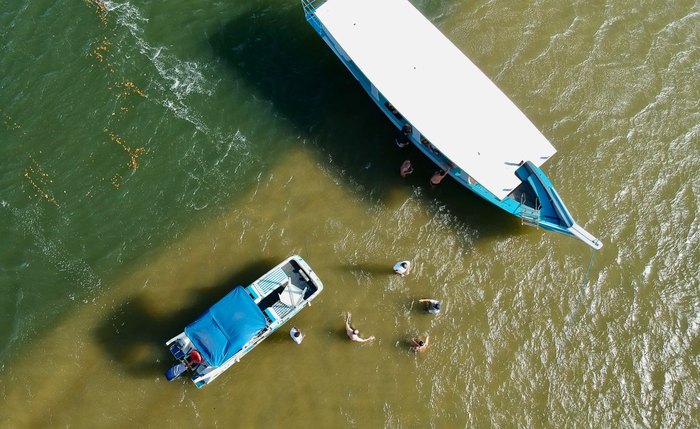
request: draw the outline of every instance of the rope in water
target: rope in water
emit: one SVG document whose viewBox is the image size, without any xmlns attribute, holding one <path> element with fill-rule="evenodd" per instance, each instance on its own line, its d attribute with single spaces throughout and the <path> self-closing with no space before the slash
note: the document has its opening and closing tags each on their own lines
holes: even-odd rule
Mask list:
<svg viewBox="0 0 700 429">
<path fill-rule="evenodd" d="M 582 282 L 580 288 L 578 296 L 572 313 L 571 314 L 570 322 L 572 322 L 576 315 L 578 311 L 584 292 L 584 290 L 588 282 L 590 272 L 594 259 L 596 249 L 592 249 L 590 260 Z M 570 332 L 568 328 L 565 332 L 565 343 L 564 347 L 560 353 L 564 353 L 570 342 Z"/>
<path fill-rule="evenodd" d="M 587 284 L 590 271 L 594 258 L 596 250 L 597 249 L 592 249 L 591 252 L 591 256 L 589 262 L 588 267 L 584 276 L 583 282 L 581 286 L 581 290 L 583 290 Z"/>
<path fill-rule="evenodd" d="M 588 282 L 590 272 L 593 262 L 596 250 L 592 248 L 590 260 L 581 285 L 576 303 L 576 305 L 572 314 L 572 319 L 577 313 L 584 294 L 585 288 Z"/>
</svg>

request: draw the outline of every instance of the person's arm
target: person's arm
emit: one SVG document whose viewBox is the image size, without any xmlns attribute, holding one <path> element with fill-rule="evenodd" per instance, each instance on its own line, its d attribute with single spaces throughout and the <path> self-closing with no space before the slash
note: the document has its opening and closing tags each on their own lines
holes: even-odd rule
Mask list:
<svg viewBox="0 0 700 429">
<path fill-rule="evenodd" d="M 347 313 L 345 320 L 345 322 L 346 332 L 348 336 L 352 337 L 352 328 L 350 324 L 350 318 L 351 314 L 349 313 Z"/>
<path fill-rule="evenodd" d="M 361 342 L 365 342 L 374 340 L 375 338 L 374 336 L 370 336 L 370 337 L 364 339 L 359 337 L 358 338 L 359 341 Z"/>
<path fill-rule="evenodd" d="M 429 335 L 427 335 L 424 343 L 424 347 L 427 347 L 429 343 L 429 337 L 430 339 Z"/>
</svg>

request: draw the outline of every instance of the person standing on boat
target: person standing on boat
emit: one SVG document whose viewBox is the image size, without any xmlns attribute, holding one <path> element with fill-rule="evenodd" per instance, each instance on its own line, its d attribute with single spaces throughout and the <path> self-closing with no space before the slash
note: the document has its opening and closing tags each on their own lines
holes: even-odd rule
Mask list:
<svg viewBox="0 0 700 429">
<path fill-rule="evenodd" d="M 409 274 L 410 272 L 411 266 L 411 262 L 407 260 L 403 261 L 401 261 L 396 263 L 393 267 L 393 269 L 394 273 L 402 277 Z"/>
<path fill-rule="evenodd" d="M 426 311 L 432 314 L 436 314 L 440 312 L 441 308 L 441 304 L 440 301 L 434 299 L 426 298 L 421 298 L 423 299 L 419 299 L 419 302 L 426 304 Z"/>
<path fill-rule="evenodd" d="M 290 331 L 290 335 L 296 344 L 301 344 L 304 338 L 305 338 L 305 334 L 301 333 L 301 331 L 295 327 L 292 327 Z"/>
<path fill-rule="evenodd" d="M 400 168 L 400 172 L 401 176 L 405 178 L 406 177 L 414 171 L 410 160 L 406 159 L 402 164 Z"/>
<path fill-rule="evenodd" d="M 440 184 L 443 179 L 447 176 L 449 169 L 449 168 L 445 169 L 442 169 L 434 173 L 430 180 L 431 185 L 436 186 Z"/>
<path fill-rule="evenodd" d="M 198 350 L 194 349 L 193 348 L 188 355 L 185 360 L 186 365 L 192 370 L 198 365 L 202 363 L 203 362 L 203 358 Z"/>
<path fill-rule="evenodd" d="M 349 338 L 353 341 L 360 342 L 365 342 L 373 340 L 376 337 L 372 336 L 366 338 L 360 337 L 359 332 L 356 328 L 352 327 L 350 321 L 351 313 L 347 313 L 345 321 L 346 333 Z"/>
<path fill-rule="evenodd" d="M 425 337 L 425 340 L 418 338 L 411 340 L 410 344 L 411 348 L 412 351 L 417 352 L 421 352 L 425 350 L 428 346 L 429 340 L 429 335 Z"/>
</svg>

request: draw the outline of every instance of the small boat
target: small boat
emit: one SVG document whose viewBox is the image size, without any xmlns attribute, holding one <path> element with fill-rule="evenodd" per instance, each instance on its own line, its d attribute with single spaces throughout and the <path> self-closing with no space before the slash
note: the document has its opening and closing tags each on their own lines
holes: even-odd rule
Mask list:
<svg viewBox="0 0 700 429">
<path fill-rule="evenodd" d="M 164 374 L 170 382 L 189 371 L 192 380 L 198 388 L 205 386 L 228 369 L 275 331 L 315 299 L 323 289 L 323 284 L 304 259 L 297 255 L 293 255 L 276 266 L 247 287 L 237 286 L 196 320 L 185 328 L 183 332 L 166 342 L 171 353 L 178 362 Z"/>
<path fill-rule="evenodd" d="M 390 121 L 402 132 L 396 143 L 401 146 L 410 142 L 441 169 L 440 179 L 447 172 L 454 180 L 492 204 L 521 219 L 521 223 L 576 237 L 595 249 L 602 248 L 602 243 L 575 222 L 549 179 L 540 168 L 556 151 L 549 141 L 495 84 L 407 0 L 329 0 L 325 1 L 301 0 L 306 19 L 347 68 Z"/>
</svg>

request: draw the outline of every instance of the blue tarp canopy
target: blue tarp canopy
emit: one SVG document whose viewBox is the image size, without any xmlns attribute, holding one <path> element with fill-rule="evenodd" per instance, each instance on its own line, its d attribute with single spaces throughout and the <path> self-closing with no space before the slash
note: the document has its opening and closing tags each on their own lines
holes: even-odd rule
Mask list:
<svg viewBox="0 0 700 429">
<path fill-rule="evenodd" d="M 210 366 L 220 366 L 237 352 L 262 329 L 266 327 L 267 323 L 263 314 L 242 286 L 238 286 L 211 307 L 194 322 L 185 328 L 185 333 Z"/>
</svg>

